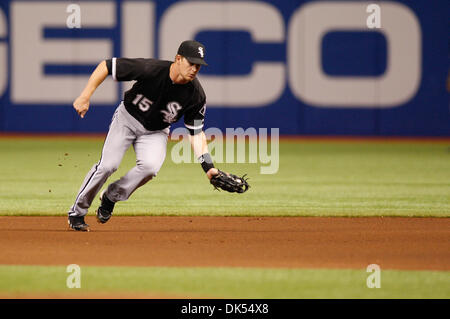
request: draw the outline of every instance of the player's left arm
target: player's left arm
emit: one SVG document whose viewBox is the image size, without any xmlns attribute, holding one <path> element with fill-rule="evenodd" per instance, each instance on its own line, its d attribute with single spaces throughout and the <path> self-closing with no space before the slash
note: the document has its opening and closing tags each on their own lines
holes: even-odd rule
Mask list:
<svg viewBox="0 0 450 319">
<path fill-rule="evenodd" d="M 203 131 L 202 131 L 194 135 L 189 135 L 189 139 L 192 148 L 196 157 L 200 162 L 208 178 L 211 179 L 211 177 L 218 174 L 217 168 L 215 168 L 208 150 L 207 140 L 205 135 Z"/>
<path fill-rule="evenodd" d="M 194 85 L 197 84 L 192 105 L 187 111 L 184 117 L 184 123 L 189 132 L 189 141 L 196 157 L 210 181 L 213 176 L 219 175 L 219 170 L 215 168 L 211 157 L 208 150 L 207 140 L 203 129 L 206 110 L 206 97 L 202 88 L 198 82 L 194 82 Z"/>
<path fill-rule="evenodd" d="M 202 167 L 214 188 L 218 190 L 222 189 L 226 191 L 231 192 L 243 193 L 247 191 L 250 186 L 247 182 L 248 178 L 245 178 L 246 174 L 241 177 L 220 170 L 215 168 L 211 157 L 208 151 L 206 136 L 202 130 L 201 132 L 194 135 L 190 135 L 190 141 L 195 154 L 199 160 Z"/>
</svg>

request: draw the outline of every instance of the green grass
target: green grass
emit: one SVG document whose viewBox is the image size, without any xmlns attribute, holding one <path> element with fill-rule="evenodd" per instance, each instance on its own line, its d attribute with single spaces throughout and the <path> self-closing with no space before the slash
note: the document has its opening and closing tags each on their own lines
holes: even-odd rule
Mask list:
<svg viewBox="0 0 450 319">
<path fill-rule="evenodd" d="M 364 270 L 334 270 L 233 268 L 180 268 L 158 267 L 95 267 L 81 266 L 80 282 L 81 288 L 68 289 L 66 282 L 69 274 L 63 266 L 44 267 L 40 266 L 0 266 L 0 296 L 13 297 L 40 295 L 83 298 L 87 296 L 93 297 L 106 294 L 110 297 L 127 298 L 127 294 L 133 298 L 138 295 L 162 298 L 214 298 L 263 299 L 342 298 L 370 299 L 383 298 L 399 298 L 403 299 L 416 298 L 424 299 L 433 298 L 450 298 L 450 272 L 430 271 L 405 271 L 381 270 L 380 280 L 381 288 L 367 288 L 366 281 L 369 274 Z"/>
<path fill-rule="evenodd" d="M 251 188 L 246 194 L 231 194 L 213 191 L 199 164 L 174 164 L 171 153 L 175 143 L 169 144 L 166 160 L 156 179 L 138 189 L 130 200 L 116 205 L 115 214 L 122 215 L 313 216 L 397 216 L 450 217 L 450 157 L 449 146 L 443 143 L 319 142 L 303 142 L 284 142 L 280 144 L 279 169 L 276 174 L 264 175 L 259 172 L 264 163 L 217 163 L 217 167 L 238 174 L 249 173 Z M 79 297 L 103 295 L 122 297 L 141 295 L 145 296 L 193 298 L 284 298 L 450 298 L 450 273 L 442 271 L 407 271 L 381 270 L 381 289 L 370 289 L 365 285 L 368 274 L 365 270 L 226 268 L 115 267 L 94 267 L 82 266 L 82 289 L 70 289 L 66 287 L 67 272 L 64 266 L 14 266 L 0 265 L 0 297 L 43 296 Z M 0 215 L 64 215 L 72 204 L 84 176 L 100 157 L 103 139 L 41 138 L 0 139 Z M 129 149 L 119 169 L 108 181 L 114 181 L 135 165 L 134 152 Z M 97 201 L 90 212 L 96 208 Z"/>
<path fill-rule="evenodd" d="M 213 191 L 198 163 L 176 164 L 171 160 L 171 151 L 174 143 L 169 144 L 166 160 L 157 177 L 136 191 L 130 200 L 118 204 L 115 213 L 119 215 L 203 215 L 252 216 L 256 215 L 275 216 L 399 216 L 450 217 L 450 154 L 448 144 L 428 143 L 312 142 L 281 142 L 279 169 L 276 174 L 260 174 L 261 167 L 266 166 L 258 158 L 258 163 L 217 163 L 216 167 L 238 174 L 249 173 L 251 188 L 246 194 L 231 194 Z M 99 159 L 104 139 L 65 139 L 23 138 L 19 139 L 0 139 L 0 215 L 64 215 L 73 202 L 84 176 Z M 127 153 L 118 171 L 111 176 L 109 182 L 117 179 L 135 164 L 134 152 L 131 148 Z"/>
</svg>

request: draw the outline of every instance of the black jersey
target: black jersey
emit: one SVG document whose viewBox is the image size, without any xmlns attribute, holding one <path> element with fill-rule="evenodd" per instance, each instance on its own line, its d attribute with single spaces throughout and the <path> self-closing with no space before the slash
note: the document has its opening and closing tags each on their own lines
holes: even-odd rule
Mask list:
<svg viewBox="0 0 450 319">
<path fill-rule="evenodd" d="M 134 59 L 124 58 L 114 58 L 106 60 L 108 72 L 116 81 L 126 81 L 137 80 L 131 89 L 125 92 L 124 97 L 124 105 L 128 112 L 134 117 L 147 129 L 152 131 L 166 128 L 178 120 L 184 115 L 184 122 L 186 127 L 192 135 L 201 131 L 203 127 L 206 104 L 206 97 L 202 87 L 197 78 L 192 81 L 185 84 L 177 84 L 173 83 L 169 76 L 170 66 L 173 62 L 160 60 L 138 58 Z"/>
</svg>

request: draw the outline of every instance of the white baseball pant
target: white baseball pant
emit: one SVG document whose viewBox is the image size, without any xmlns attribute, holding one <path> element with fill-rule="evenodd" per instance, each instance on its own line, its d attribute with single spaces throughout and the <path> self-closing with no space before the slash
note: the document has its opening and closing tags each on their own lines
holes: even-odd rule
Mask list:
<svg viewBox="0 0 450 319">
<path fill-rule="evenodd" d="M 136 189 L 143 185 L 156 176 L 164 161 L 166 154 L 167 143 L 169 132 L 169 128 L 158 131 L 150 131 L 144 128 L 143 125 L 127 112 L 122 102 L 115 111 L 103 147 L 101 157 L 99 162 L 93 166 L 86 176 L 83 182 L 73 205 L 68 212 L 69 216 L 85 216 L 95 197 L 110 176 L 116 171 L 129 147 L 133 145 L 136 156 L 136 166 L 130 170 L 122 177 L 108 186 L 105 193 L 108 199 L 114 202 L 127 200 Z"/>
</svg>

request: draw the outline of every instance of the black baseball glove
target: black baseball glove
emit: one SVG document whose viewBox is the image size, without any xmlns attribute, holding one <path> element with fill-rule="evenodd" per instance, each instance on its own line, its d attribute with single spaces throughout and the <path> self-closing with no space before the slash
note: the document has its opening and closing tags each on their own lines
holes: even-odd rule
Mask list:
<svg viewBox="0 0 450 319">
<path fill-rule="evenodd" d="M 210 180 L 210 182 L 214 187 L 215 189 L 220 190 L 220 189 L 225 190 L 229 192 L 233 192 L 242 193 L 246 192 L 250 186 L 245 178 L 246 174 L 241 177 L 228 173 L 218 170 L 218 174 L 213 176 Z"/>
</svg>

